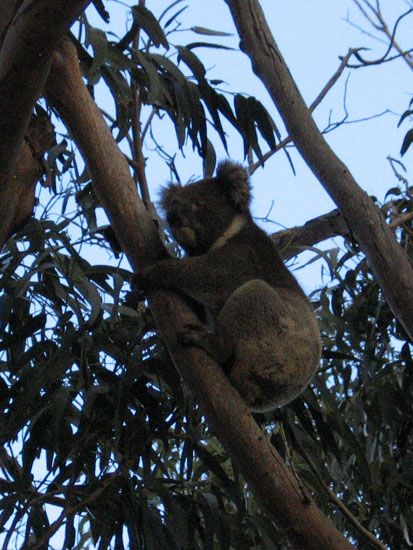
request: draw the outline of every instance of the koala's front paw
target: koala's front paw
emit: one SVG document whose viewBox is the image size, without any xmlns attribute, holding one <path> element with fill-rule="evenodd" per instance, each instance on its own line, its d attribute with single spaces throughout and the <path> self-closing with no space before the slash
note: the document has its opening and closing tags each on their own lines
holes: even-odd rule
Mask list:
<svg viewBox="0 0 413 550">
<path fill-rule="evenodd" d="M 206 332 L 204 327 L 202 325 L 194 324 L 185 324 L 185 329 L 177 334 L 177 338 L 179 342 L 182 346 L 192 346 L 203 347 Z"/>
<path fill-rule="evenodd" d="M 147 273 L 147 269 L 145 269 L 141 271 L 133 274 L 132 279 L 132 285 L 134 289 L 135 290 L 141 293 L 142 293 L 150 289 L 151 285 L 150 286 L 150 281 Z"/>
</svg>

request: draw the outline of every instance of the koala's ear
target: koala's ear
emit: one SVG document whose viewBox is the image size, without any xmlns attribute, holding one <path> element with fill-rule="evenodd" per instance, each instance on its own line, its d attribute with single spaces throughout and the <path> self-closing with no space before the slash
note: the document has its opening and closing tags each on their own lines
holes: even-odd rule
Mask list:
<svg viewBox="0 0 413 550">
<path fill-rule="evenodd" d="M 159 203 L 161 207 L 166 212 L 169 208 L 173 199 L 177 192 L 183 188 L 179 184 L 170 183 L 161 190 Z"/>
<path fill-rule="evenodd" d="M 216 176 L 220 186 L 224 187 L 225 190 L 233 204 L 239 208 L 244 212 L 248 211 L 251 198 L 251 189 L 248 172 L 239 164 L 231 161 L 223 161 L 218 166 Z"/>
</svg>

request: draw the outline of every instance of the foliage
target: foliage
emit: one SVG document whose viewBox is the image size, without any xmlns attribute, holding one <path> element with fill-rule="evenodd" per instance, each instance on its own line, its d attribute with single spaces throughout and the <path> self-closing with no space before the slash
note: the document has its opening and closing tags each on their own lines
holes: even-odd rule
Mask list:
<svg viewBox="0 0 413 550">
<path fill-rule="evenodd" d="M 288 542 L 258 506 L 233 463 L 218 445 L 166 353 L 146 306 L 128 292 L 130 273 L 111 253 L 95 196 L 86 172 L 82 172 L 69 135 L 48 152 L 49 170 L 66 186 L 9 241 L 0 258 L 2 276 L 0 282 L 0 398 L 1 470 L 0 523 L 4 533 L 3 549 L 23 540 L 25 548 L 47 548 L 49 538 L 59 531 L 66 548 L 84 548 L 93 543 L 98 548 L 288 548 Z M 327 267 L 324 285 L 313 296 L 322 328 L 324 348 L 321 370 L 310 388 L 285 410 L 256 416 L 272 442 L 308 485 L 320 507 L 333 518 L 338 528 L 357 542 L 359 548 L 367 548 L 367 543 L 331 502 L 326 491 L 333 490 L 359 521 L 392 548 L 407 548 L 413 536 L 413 454 L 413 363 L 411 347 L 388 307 L 363 255 L 353 243 L 321 253 Z M 74 38 L 91 91 L 100 82 L 112 93 L 117 112 L 111 127 L 119 142 L 130 140 L 134 109 L 130 78 L 137 85 L 141 99 L 149 109 L 147 133 L 154 118 L 166 114 L 174 124 L 179 148 L 189 143 L 204 158 L 206 174 L 214 171 L 213 134 L 226 146 L 225 122 L 242 135 L 245 153 L 252 151 L 260 158 L 263 141 L 273 150 L 278 133 L 268 113 L 256 99 L 235 92 L 231 102 L 219 88 L 221 81 L 208 81 L 206 69 L 194 50 L 201 47 L 225 48 L 220 44 L 200 42 L 174 47 L 169 39 L 183 7 L 179 1 L 168 7 L 158 22 L 142 5 L 134 8 L 131 30 L 117 41 L 82 18 L 78 40 Z M 413 210 L 410 189 L 392 188 L 385 210 L 389 220 Z M 412 220 L 397 228 L 397 237 L 411 258 Z M 223 34 L 197 26 L 193 31 L 213 39 Z M 129 46 L 138 27 L 141 31 L 141 47 Z M 100 14 L 107 18 L 101 2 L 96 2 Z M 51 512 L 57 508 L 59 516 L 53 522 Z"/>
<path fill-rule="evenodd" d="M 403 140 L 400 153 L 402 156 L 406 153 L 410 146 L 413 140 L 413 129 L 409 129 L 411 130 L 408 130 Z M 409 105 L 409 109 L 404 112 L 401 117 L 399 123 L 399 127 L 405 119 L 412 116 L 413 115 L 413 111 L 411 108 L 413 103 L 413 99 Z"/>
<path fill-rule="evenodd" d="M 293 408 L 299 419 L 291 417 L 290 428 L 299 454 L 309 455 L 311 468 L 315 465 L 324 480 L 330 480 L 332 488 L 365 527 L 380 534 L 380 538 L 393 548 L 404 548 L 410 544 L 413 506 L 412 491 L 413 476 L 411 447 L 413 434 L 413 402 L 412 349 L 400 324 L 395 320 L 365 259 L 353 245 L 347 252 L 332 250 L 327 260 L 331 282 L 319 292 L 320 305 L 319 312 L 323 336 L 323 365 L 314 386 L 304 396 L 304 403 L 294 402 Z M 396 186 L 386 194 L 392 199 L 383 206 L 389 221 L 412 211 L 411 188 L 404 192 Z M 413 223 L 409 221 L 396 231 L 401 244 L 412 259 L 410 239 Z M 346 529 L 342 518 L 337 517 L 335 521 Z M 314 484 L 313 470 L 307 479 Z M 308 462 L 301 473 L 304 478 Z M 357 545 L 364 547 L 361 538 Z"/>
</svg>

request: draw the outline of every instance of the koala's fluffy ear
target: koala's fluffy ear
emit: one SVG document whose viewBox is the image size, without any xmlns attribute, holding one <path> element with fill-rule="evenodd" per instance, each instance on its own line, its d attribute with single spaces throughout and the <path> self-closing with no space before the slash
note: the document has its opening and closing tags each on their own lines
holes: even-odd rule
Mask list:
<svg viewBox="0 0 413 550">
<path fill-rule="evenodd" d="M 249 210 L 249 205 L 251 198 L 251 189 L 248 172 L 239 164 L 231 161 L 223 161 L 218 166 L 216 176 L 220 186 L 224 187 L 225 190 L 233 204 L 238 207 L 241 211 L 246 212 Z"/>
<path fill-rule="evenodd" d="M 168 211 L 172 201 L 177 191 L 182 190 L 182 186 L 174 183 L 170 183 L 165 187 L 161 189 L 159 203 L 161 207 L 164 212 Z"/>
</svg>

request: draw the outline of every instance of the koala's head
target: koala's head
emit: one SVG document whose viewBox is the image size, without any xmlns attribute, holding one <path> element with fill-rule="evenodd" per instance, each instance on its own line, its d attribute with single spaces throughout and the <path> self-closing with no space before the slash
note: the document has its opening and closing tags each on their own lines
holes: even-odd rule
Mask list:
<svg viewBox="0 0 413 550">
<path fill-rule="evenodd" d="M 171 184 L 162 190 L 161 197 L 161 205 L 166 215 L 168 223 L 175 238 L 189 255 L 200 255 L 206 253 L 222 236 L 235 219 L 250 219 L 249 205 L 251 197 L 249 178 L 247 173 L 241 165 L 228 161 L 223 161 L 217 168 L 216 177 L 202 180 L 185 186 Z"/>
</svg>

